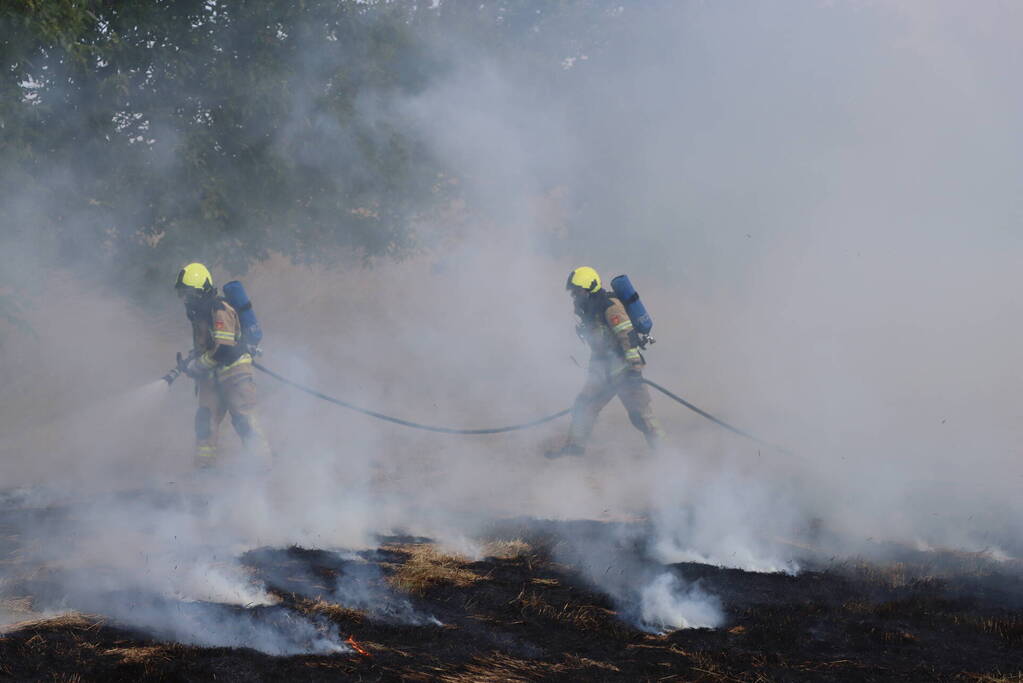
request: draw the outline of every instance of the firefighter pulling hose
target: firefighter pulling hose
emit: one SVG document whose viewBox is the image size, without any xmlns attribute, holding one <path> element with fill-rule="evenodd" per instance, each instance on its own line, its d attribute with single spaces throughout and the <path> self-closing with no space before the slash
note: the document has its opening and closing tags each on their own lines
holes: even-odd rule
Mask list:
<svg viewBox="0 0 1023 683">
<path fill-rule="evenodd" d="M 578 336 L 590 347 L 591 353 L 585 385 L 577 397 L 571 410 L 572 420 L 565 446 L 544 454 L 549 458 L 583 455 L 599 413 L 616 394 L 626 409 L 633 426 L 643 433 L 650 451 L 656 450 L 665 434 L 652 412 L 650 397 L 643 381 L 642 371 L 647 363 L 640 350 L 650 342 L 648 335 L 652 328 L 652 322 L 626 275 L 615 278 L 613 295 L 602 288 L 599 274 L 591 266 L 581 266 L 570 271 L 565 288 L 569 292 L 579 322 L 576 328 Z"/>
</svg>

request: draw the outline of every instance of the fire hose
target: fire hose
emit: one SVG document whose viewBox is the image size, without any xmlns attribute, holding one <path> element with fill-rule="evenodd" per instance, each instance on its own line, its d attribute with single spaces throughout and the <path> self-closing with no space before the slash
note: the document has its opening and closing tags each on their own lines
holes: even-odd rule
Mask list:
<svg viewBox="0 0 1023 683">
<path fill-rule="evenodd" d="M 699 408 L 660 385 L 644 378 L 642 382 L 650 386 L 704 418 L 735 434 L 743 437 L 760 444 L 767 446 L 785 453 L 790 452 L 785 449 L 777 445 L 762 439 L 750 433 L 733 426 Z"/>
<path fill-rule="evenodd" d="M 567 409 L 526 423 L 500 427 L 475 429 L 461 429 L 427 425 L 395 417 L 357 406 L 349 402 L 329 396 L 279 375 L 257 362 L 253 362 L 253 366 L 260 371 L 281 382 L 317 398 L 381 420 L 416 429 L 427 431 L 450 434 L 474 435 L 502 433 L 526 429 L 546 423 L 567 415 L 571 411 Z"/>
<path fill-rule="evenodd" d="M 527 429 L 547 423 L 560 418 L 570 413 L 572 409 L 567 409 L 524 423 L 499 427 L 471 429 L 465 429 L 428 425 L 399 418 L 361 407 L 346 401 L 327 395 L 289 379 L 269 369 L 257 362 L 252 362 L 255 368 L 278 381 L 324 401 L 352 410 L 371 417 L 403 426 L 426 431 L 449 434 L 470 435 L 479 435 L 503 433 Z M 642 382 L 648 385 L 704 418 L 733 433 L 758 443 L 783 451 L 780 447 L 763 440 L 724 421 L 703 410 L 658 384 L 644 378 Z"/>
</svg>

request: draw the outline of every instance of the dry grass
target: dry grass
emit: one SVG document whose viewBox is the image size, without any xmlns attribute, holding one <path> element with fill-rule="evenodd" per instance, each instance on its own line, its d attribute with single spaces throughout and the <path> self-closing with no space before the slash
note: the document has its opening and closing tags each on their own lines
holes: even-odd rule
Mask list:
<svg viewBox="0 0 1023 683">
<path fill-rule="evenodd" d="M 164 662 L 168 662 L 172 660 L 172 654 L 166 646 L 140 646 L 134 647 L 111 648 L 103 651 L 102 654 L 119 657 L 121 662 L 127 664 L 137 664 L 158 665 Z"/>
<path fill-rule="evenodd" d="M 551 578 L 545 578 L 535 577 L 530 579 L 530 583 L 536 585 L 550 587 L 555 587 L 560 585 L 560 583 L 557 579 Z"/>
<path fill-rule="evenodd" d="M 554 670 L 563 669 L 600 669 L 615 672 L 621 672 L 620 668 L 608 662 L 604 662 L 584 657 L 580 657 L 568 654 L 565 657 L 564 664 L 555 666 Z"/>
<path fill-rule="evenodd" d="M 539 592 L 522 590 L 512 604 L 520 609 L 523 615 L 535 616 L 570 626 L 575 629 L 586 631 L 607 633 L 615 637 L 627 637 L 630 633 L 614 611 L 594 605 L 565 603 L 559 606 L 550 603 Z"/>
<path fill-rule="evenodd" d="M 432 587 L 444 585 L 465 588 L 484 578 L 464 566 L 470 562 L 464 556 L 443 554 L 430 544 L 404 544 L 387 547 L 404 553 L 408 556 L 403 563 L 396 566 L 395 570 L 388 580 L 395 588 L 414 595 L 423 595 Z"/>
<path fill-rule="evenodd" d="M 483 556 L 497 559 L 512 560 L 534 553 L 531 545 L 520 539 L 513 540 L 496 540 L 486 543 L 483 548 Z"/>
<path fill-rule="evenodd" d="M 863 560 L 854 561 L 847 565 L 848 572 L 856 579 L 879 585 L 886 588 L 895 589 L 912 586 L 917 587 L 922 584 L 937 585 L 949 579 L 968 577 L 980 578 L 987 577 L 996 577 L 1007 572 L 1017 572 L 1023 569 L 1023 561 L 1017 559 L 999 560 L 987 551 L 977 552 L 969 552 L 949 550 L 940 550 L 929 554 L 919 561 L 897 562 L 883 565 Z"/>
<path fill-rule="evenodd" d="M 357 624 L 362 623 L 367 614 L 363 611 L 345 607 L 336 603 L 329 602 L 320 598 L 315 600 L 298 600 L 295 605 L 299 610 L 308 614 L 320 614 L 326 616 L 332 620 Z"/>
<path fill-rule="evenodd" d="M 495 653 L 489 656 L 476 658 L 466 666 L 464 671 L 440 675 L 437 680 L 447 683 L 524 683 L 538 679 L 549 671 L 548 667 L 538 663 L 515 658 L 502 654 Z"/>
<path fill-rule="evenodd" d="M 0 629 L 0 633 L 4 632 L 52 630 L 88 631 L 96 631 L 105 624 L 101 617 L 81 614 L 76 612 L 70 612 L 53 617 L 28 620 L 7 625 Z"/>
<path fill-rule="evenodd" d="M 587 680 L 595 677 L 599 678 L 609 672 L 620 673 L 621 669 L 612 663 L 567 654 L 561 662 L 550 662 L 520 659 L 500 653 L 493 653 L 489 655 L 475 658 L 460 671 L 442 674 L 436 679 L 448 683 L 515 683 L 545 679 L 554 674 L 572 674 L 576 680 Z"/>
<path fill-rule="evenodd" d="M 1023 644 L 1023 619 L 1016 617 L 999 617 L 966 615 L 964 616 L 955 616 L 951 618 L 952 623 L 970 627 L 988 635 L 992 635 L 1002 639 L 1011 644 Z"/>
</svg>

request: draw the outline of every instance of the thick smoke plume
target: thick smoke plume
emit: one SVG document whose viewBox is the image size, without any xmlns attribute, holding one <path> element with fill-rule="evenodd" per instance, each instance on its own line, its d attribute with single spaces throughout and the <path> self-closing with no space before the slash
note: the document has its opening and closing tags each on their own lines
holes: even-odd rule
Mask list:
<svg viewBox="0 0 1023 683">
<path fill-rule="evenodd" d="M 424 49 L 447 65 L 421 91 L 370 95 L 355 104 L 368 117 L 413 136 L 453 174 L 437 180 L 459 188 L 448 214 L 415 224 L 421 250 L 404 260 L 330 268 L 271 255 L 243 274 L 266 331 L 264 363 L 292 379 L 382 411 L 428 423 L 472 427 L 519 422 L 567 407 L 584 380 L 571 358 L 586 362 L 562 283 L 571 266 L 591 264 L 606 277 L 628 271 L 654 316 L 657 342 L 649 351 L 647 376 L 787 450 L 772 450 L 726 433 L 661 397 L 654 406 L 670 437 L 664 452 L 649 457 L 618 404 L 605 408 L 586 458 L 549 462 L 540 454 L 561 441 L 566 423 L 499 437 L 457 437 L 406 431 L 295 393 L 260 375 L 263 420 L 277 459 L 269 475 L 250 471 L 239 454 L 220 476 L 196 478 L 190 466 L 194 396 L 184 379 L 168 389 L 152 385 L 190 341 L 187 323 L 170 286 L 174 271 L 137 298 L 56 263 L 32 232 L 5 226 L 5 258 L 38 275 L 19 316 L 32 330 L 3 323 L 0 478 L 20 503 L 83 510 L 71 518 L 21 519 L 18 532 L 37 539 L 35 562 L 58 568 L 63 607 L 99 611 L 181 642 L 247 646 L 278 654 L 339 648 L 338 635 L 309 620 L 253 620 L 253 610 L 274 600 L 236 559 L 255 547 L 291 545 L 349 551 L 371 549 L 380 533 L 425 535 L 465 552 L 496 518 L 643 521 L 565 534 L 557 556 L 614 599 L 624 616 L 648 631 L 724 625 L 721 603 L 664 565 L 695 561 L 756 571 L 799 572 L 811 540 L 823 555 L 884 557 L 888 542 L 1020 557 L 1021 479 L 1018 361 L 1023 313 L 1016 291 L 1023 247 L 1023 158 L 1020 8 L 1009 3 L 649 3 L 600 10 L 601 41 L 561 41 L 557 23 L 533 39 L 547 71 L 457 29 L 420 36 Z M 387 595 L 364 593 L 368 580 L 335 586 L 330 598 L 353 607 L 388 606 L 383 617 L 427 624 L 430 619 Z M 41 199 L 27 188 L 11 216 L 30 226 Z M 334 139 L 310 164 L 349 164 Z M 109 598 L 130 588 L 151 598 L 138 610 Z M 301 64 L 313 92 L 320 56 L 312 45 Z M 72 569 L 98 558 L 112 569 L 105 580 Z M 242 273 L 218 262 L 213 273 L 220 284 Z M 274 144 L 286 144 L 294 128 L 273 131 Z M 76 182 L 55 167 L 52 182 Z"/>
</svg>

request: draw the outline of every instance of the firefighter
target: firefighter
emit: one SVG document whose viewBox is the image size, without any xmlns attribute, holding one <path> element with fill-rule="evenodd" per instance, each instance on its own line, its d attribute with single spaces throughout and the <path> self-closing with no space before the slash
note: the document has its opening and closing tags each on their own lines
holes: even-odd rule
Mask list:
<svg viewBox="0 0 1023 683">
<path fill-rule="evenodd" d="M 576 332 L 590 346 L 591 354 L 586 381 L 572 408 L 570 432 L 566 443 L 561 449 L 545 453 L 548 458 L 583 454 L 599 412 L 616 394 L 626 409 L 633 425 L 642 432 L 651 451 L 655 450 L 664 433 L 652 412 L 649 393 L 642 381 L 642 372 L 645 362 L 639 348 L 639 337 L 621 301 L 602 288 L 600 278 L 596 270 L 586 265 L 570 271 L 566 287 L 572 298 L 579 321 Z"/>
<path fill-rule="evenodd" d="M 230 413 L 233 426 L 249 454 L 257 458 L 267 468 L 270 464 L 270 449 L 256 417 L 256 398 L 251 355 L 243 342 L 238 314 L 225 299 L 218 295 L 209 271 L 202 263 L 192 263 L 181 269 L 174 288 L 184 301 L 187 316 L 192 325 L 193 337 L 193 351 L 183 370 L 197 382 L 198 407 L 195 418 L 196 451 L 195 463 L 198 468 L 209 468 L 216 464 L 219 426 L 226 414 Z"/>
</svg>

